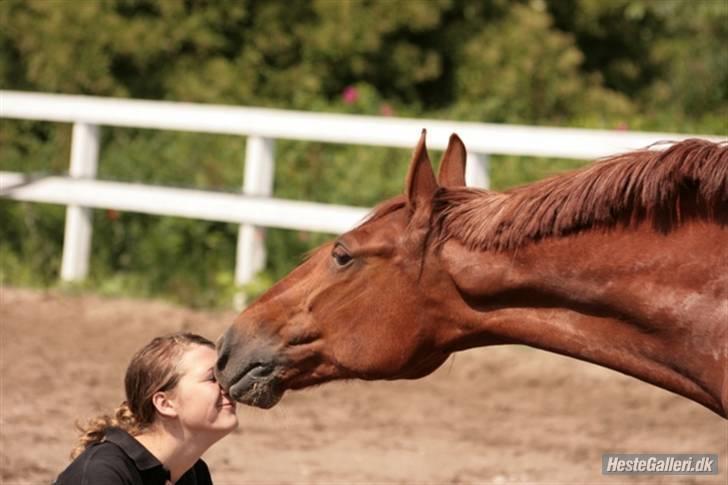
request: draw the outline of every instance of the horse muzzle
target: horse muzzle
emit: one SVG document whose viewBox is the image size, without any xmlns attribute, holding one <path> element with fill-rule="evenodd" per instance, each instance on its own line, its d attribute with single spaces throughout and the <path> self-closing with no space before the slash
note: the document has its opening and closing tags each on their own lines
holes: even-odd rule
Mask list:
<svg viewBox="0 0 728 485">
<path fill-rule="evenodd" d="M 281 371 L 281 364 L 276 357 L 277 353 L 271 343 L 259 338 L 250 339 L 243 342 L 232 326 L 217 342 L 218 358 L 215 368 L 215 374 L 220 385 L 234 400 L 241 403 L 266 409 L 270 408 L 279 402 L 283 395 L 284 390 L 276 376 Z"/>
</svg>

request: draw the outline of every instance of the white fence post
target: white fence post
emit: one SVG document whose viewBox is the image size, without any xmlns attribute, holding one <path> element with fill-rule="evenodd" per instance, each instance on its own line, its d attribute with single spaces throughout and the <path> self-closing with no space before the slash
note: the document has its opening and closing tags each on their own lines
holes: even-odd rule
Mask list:
<svg viewBox="0 0 728 485">
<path fill-rule="evenodd" d="M 92 233 L 92 209 L 69 204 L 66 211 L 65 227 L 61 275 L 61 279 L 65 281 L 81 281 L 87 276 Z M 70 168 L 70 176 L 74 178 L 95 178 L 97 169 L 99 148 L 99 131 L 96 125 L 81 123 L 75 123 L 73 127 Z"/>
<path fill-rule="evenodd" d="M 466 186 L 489 189 L 490 188 L 489 165 L 489 158 L 487 154 L 473 153 L 467 153 L 466 170 L 465 178 L 466 178 Z"/>
<path fill-rule="evenodd" d="M 274 168 L 274 140 L 256 136 L 251 136 L 247 138 L 243 190 L 244 194 L 249 195 L 267 197 L 272 196 Z M 256 273 L 265 266 L 265 228 L 246 224 L 240 226 L 238 235 L 235 280 L 236 284 L 240 285 L 250 282 Z"/>
</svg>

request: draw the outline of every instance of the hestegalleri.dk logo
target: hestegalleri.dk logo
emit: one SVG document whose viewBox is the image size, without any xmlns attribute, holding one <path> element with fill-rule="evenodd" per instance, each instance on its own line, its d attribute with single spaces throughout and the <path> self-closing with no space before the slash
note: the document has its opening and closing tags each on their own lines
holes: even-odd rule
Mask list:
<svg viewBox="0 0 728 485">
<path fill-rule="evenodd" d="M 718 474 L 718 454 L 625 454 L 611 453 L 602 455 L 602 474 L 643 474 L 686 475 L 711 475 Z"/>
</svg>

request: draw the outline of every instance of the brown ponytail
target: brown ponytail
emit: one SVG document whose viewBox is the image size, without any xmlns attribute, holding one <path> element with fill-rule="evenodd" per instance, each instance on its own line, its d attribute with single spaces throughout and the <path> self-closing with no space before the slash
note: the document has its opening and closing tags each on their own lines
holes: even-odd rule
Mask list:
<svg viewBox="0 0 728 485">
<path fill-rule="evenodd" d="M 76 427 L 81 434 L 78 439 L 78 443 L 71 453 L 71 459 L 75 458 L 83 452 L 88 447 L 95 443 L 102 441 L 108 428 L 115 427 L 121 428 L 133 435 L 139 434 L 141 427 L 136 418 L 130 409 L 127 401 L 124 401 L 115 411 L 113 416 L 107 415 L 101 415 L 90 419 L 84 424 L 76 423 Z"/>
<path fill-rule="evenodd" d="M 186 333 L 176 333 L 169 335 L 155 338 L 134 355 L 126 371 L 125 382 L 126 400 L 115 410 L 113 415 L 100 415 L 89 420 L 83 425 L 75 424 L 80 433 L 77 444 L 71 452 L 71 459 L 75 458 L 90 446 L 103 440 L 107 430 L 112 427 L 119 427 L 134 436 L 147 429 L 154 423 L 156 412 L 152 399 L 155 393 L 162 391 L 170 391 L 175 388 L 181 376 L 178 365 L 185 350 L 194 345 L 206 346 L 215 349 L 214 344 L 209 340 L 196 334 Z"/>
</svg>

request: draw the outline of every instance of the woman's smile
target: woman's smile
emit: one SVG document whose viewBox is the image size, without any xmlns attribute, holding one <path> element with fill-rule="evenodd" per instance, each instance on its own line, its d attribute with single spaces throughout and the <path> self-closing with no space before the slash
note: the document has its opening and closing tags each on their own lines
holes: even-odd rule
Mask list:
<svg viewBox="0 0 728 485">
<path fill-rule="evenodd" d="M 229 408 L 233 410 L 234 412 L 236 409 L 236 403 L 231 401 L 225 401 L 219 406 L 222 408 Z"/>
</svg>

